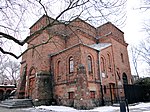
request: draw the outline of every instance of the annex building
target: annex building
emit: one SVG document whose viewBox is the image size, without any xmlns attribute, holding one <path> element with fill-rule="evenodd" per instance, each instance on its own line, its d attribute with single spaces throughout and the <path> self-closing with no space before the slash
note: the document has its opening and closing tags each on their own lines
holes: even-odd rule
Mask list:
<svg viewBox="0 0 150 112">
<path fill-rule="evenodd" d="M 37 22 L 30 27 L 30 39 L 28 42 L 28 51 L 22 56 L 21 69 L 21 78 L 20 83 L 18 89 L 18 98 L 32 98 L 35 105 L 39 105 L 44 104 L 48 105 L 52 103 L 52 101 L 56 101 L 58 105 L 74 106 L 76 108 L 90 108 L 101 105 L 104 103 L 106 104 L 110 101 L 114 102 L 121 98 L 124 98 L 124 93 L 123 89 L 115 89 L 118 88 L 122 88 L 124 84 L 132 84 L 132 80 L 127 49 L 128 44 L 124 41 L 124 33 L 110 22 L 108 22 L 96 28 L 84 21 L 79 18 L 75 19 L 70 22 L 65 22 L 57 21 L 45 15 L 43 15 Z"/>
</svg>

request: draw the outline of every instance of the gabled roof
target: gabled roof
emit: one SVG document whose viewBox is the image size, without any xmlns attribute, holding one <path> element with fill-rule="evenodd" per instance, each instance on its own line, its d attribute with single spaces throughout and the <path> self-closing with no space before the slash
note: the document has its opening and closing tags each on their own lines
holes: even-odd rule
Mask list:
<svg viewBox="0 0 150 112">
<path fill-rule="evenodd" d="M 41 20 L 45 17 L 49 19 L 54 20 L 54 19 L 44 14 L 44 15 L 37 20 L 29 29 L 30 29 L 35 25 Z"/>
<path fill-rule="evenodd" d="M 95 27 L 82 19 L 78 17 L 76 18 L 70 22 L 80 21 L 90 26 L 95 29 L 97 28 Z"/>
<path fill-rule="evenodd" d="M 110 25 L 114 27 L 118 30 L 124 34 L 125 33 L 116 26 L 110 22 L 106 22 L 108 23 L 103 24 L 98 27 L 97 28 L 97 29 L 106 25 Z"/>
<path fill-rule="evenodd" d="M 44 15 L 37 20 L 29 29 L 30 29 L 35 25 L 41 20 L 45 17 L 52 20 L 56 20 L 55 19 L 44 14 Z M 78 17 L 69 22 L 71 23 L 76 21 L 80 21 L 96 29 L 96 28 L 87 22 Z M 61 21 L 57 20 L 57 22 L 64 23 L 64 24 L 68 21 L 63 21 L 59 20 Z"/>
<path fill-rule="evenodd" d="M 95 29 L 97 29 L 106 25 L 110 24 L 111 25 L 124 34 L 124 32 L 120 30 L 120 29 L 110 22 L 108 22 L 104 24 L 103 24 L 98 27 L 97 28 L 93 26 L 87 22 L 78 17 L 69 22 L 71 23 L 76 21 L 80 21 L 90 26 Z M 40 19 L 37 20 L 29 29 L 30 29 L 41 20 L 45 17 L 51 20 L 55 20 L 55 19 L 44 14 L 41 18 L 40 16 Z M 66 22 L 65 21 L 63 22 L 60 20 L 61 21 L 57 20 L 57 22 L 64 23 L 65 25 Z"/>
</svg>

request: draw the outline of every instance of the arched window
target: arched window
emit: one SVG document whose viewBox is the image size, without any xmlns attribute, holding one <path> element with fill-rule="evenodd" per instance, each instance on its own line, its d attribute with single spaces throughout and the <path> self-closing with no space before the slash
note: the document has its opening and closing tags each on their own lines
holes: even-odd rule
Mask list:
<svg viewBox="0 0 150 112">
<path fill-rule="evenodd" d="M 94 72 L 92 70 L 92 60 L 91 56 L 88 56 L 88 72 L 90 73 Z"/>
<path fill-rule="evenodd" d="M 105 62 L 103 57 L 101 57 L 101 71 L 104 72 L 105 70 Z"/>
<path fill-rule="evenodd" d="M 111 58 L 109 53 L 107 55 L 108 61 L 108 65 L 110 68 L 111 64 Z"/>
<path fill-rule="evenodd" d="M 122 52 L 121 54 L 121 59 L 124 64 L 124 58 Z"/>
<path fill-rule="evenodd" d="M 73 57 L 70 57 L 69 60 L 69 73 L 73 73 L 74 69 L 74 66 Z"/>
<path fill-rule="evenodd" d="M 128 84 L 128 81 L 126 73 L 123 73 L 122 80 L 123 78 L 123 84 Z"/>
<path fill-rule="evenodd" d="M 35 68 L 33 67 L 31 67 L 29 74 L 29 76 L 35 76 L 36 72 Z"/>
</svg>

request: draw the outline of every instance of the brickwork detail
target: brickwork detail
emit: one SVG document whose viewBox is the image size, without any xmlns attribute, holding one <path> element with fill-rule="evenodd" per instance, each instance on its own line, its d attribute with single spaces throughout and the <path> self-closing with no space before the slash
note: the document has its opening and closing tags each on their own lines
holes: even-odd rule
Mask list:
<svg viewBox="0 0 150 112">
<path fill-rule="evenodd" d="M 117 89 L 114 89 L 119 87 L 118 83 L 119 81 L 122 87 L 124 82 L 128 82 L 128 84 L 132 84 L 131 79 L 132 79 L 131 74 L 127 49 L 128 44 L 124 41 L 124 33 L 114 25 L 109 22 L 96 28 L 87 23 L 79 18 L 78 18 L 67 24 L 59 24 L 59 22 L 55 25 L 51 27 L 46 29 L 38 35 L 32 36 L 28 43 L 28 47 L 38 44 L 51 38 L 48 44 L 43 45 L 29 51 L 24 54 L 22 58 L 20 74 L 21 72 L 21 76 L 26 65 L 25 84 L 22 80 L 19 88 L 23 88 L 21 86 L 25 86 L 23 93 L 28 96 L 31 92 L 29 91 L 32 85 L 34 88 L 34 92 L 30 95 L 37 105 L 44 104 L 50 104 L 54 101 L 56 101 L 58 105 L 62 105 L 73 106 L 76 108 L 90 108 L 101 105 L 103 100 L 101 99 L 113 100 L 114 103 L 119 95 L 122 95 L 119 97 L 124 97 L 124 92 L 118 93 Z M 30 28 L 31 34 L 35 32 L 39 29 L 48 24 L 47 21 L 49 18 L 52 23 L 53 19 L 44 15 Z M 88 66 L 88 57 L 90 56 L 91 63 L 91 67 Z M 29 83 L 30 76 L 32 79 L 34 76 L 34 83 Z M 32 67 L 34 67 L 33 75 L 31 72 Z M 104 88 L 109 88 L 109 90 L 104 91 Z M 123 81 L 123 75 L 127 78 Z M 72 61 L 69 62 L 70 56 Z M 92 70 L 89 73 L 89 68 Z M 32 78 L 31 73 L 33 76 Z"/>
</svg>

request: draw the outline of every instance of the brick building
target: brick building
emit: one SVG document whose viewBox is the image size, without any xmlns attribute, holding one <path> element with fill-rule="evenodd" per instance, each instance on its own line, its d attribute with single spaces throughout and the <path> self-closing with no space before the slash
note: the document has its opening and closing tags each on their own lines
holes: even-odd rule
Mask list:
<svg viewBox="0 0 150 112">
<path fill-rule="evenodd" d="M 123 84 L 131 84 L 131 74 L 128 56 L 127 49 L 128 44 L 124 41 L 124 33 L 110 22 L 96 28 L 92 26 L 86 22 L 78 18 L 70 22 L 55 21 L 51 18 L 44 15 L 34 24 L 30 28 L 31 37 L 28 43 L 28 48 L 33 48 L 28 51 L 22 56 L 21 69 L 21 78 L 20 83 L 18 89 L 18 98 L 32 98 L 36 105 L 45 104 L 50 104 L 54 100 L 61 105 L 73 106 L 77 108 L 91 108 L 95 106 L 102 105 L 104 100 L 105 104 L 108 100 L 115 101 L 119 98 L 124 98 L 124 91 L 116 88 L 123 87 Z M 34 33 L 41 28 L 43 30 L 41 31 Z M 51 24 L 55 24 L 52 27 Z M 39 46 L 39 44 L 43 44 Z"/>
<path fill-rule="evenodd" d="M 4 85 L 0 85 L 0 101 L 7 99 L 10 97 L 11 93 L 16 91 L 16 86 L 15 85 L 11 85 L 3 84 Z"/>
</svg>

